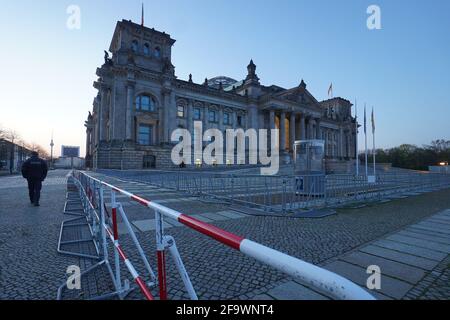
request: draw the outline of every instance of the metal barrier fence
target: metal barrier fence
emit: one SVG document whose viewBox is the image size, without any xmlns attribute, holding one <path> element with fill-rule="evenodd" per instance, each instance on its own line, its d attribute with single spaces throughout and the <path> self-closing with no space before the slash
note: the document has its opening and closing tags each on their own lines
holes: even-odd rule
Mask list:
<svg viewBox="0 0 450 320">
<path fill-rule="evenodd" d="M 159 295 L 162 300 L 167 298 L 165 255 L 166 249 L 170 252 L 190 298 L 197 299 L 196 294 L 175 244 L 175 239 L 164 232 L 164 217 L 173 219 L 188 227 L 214 239 L 219 242 L 280 271 L 299 280 L 303 283 L 328 296 L 337 299 L 370 300 L 374 299 L 368 292 L 352 282 L 336 274 L 301 260 L 226 231 L 176 211 L 140 197 L 100 180 L 94 178 L 82 172 L 74 171 L 73 175 L 78 184 L 86 213 L 92 218 L 91 222 L 99 244 L 102 249 L 104 260 L 99 263 L 109 265 L 107 243 L 107 237 L 114 243 L 115 272 L 109 267 L 110 273 L 117 291 L 113 294 L 119 294 L 120 299 L 126 295 L 130 288 L 122 285 L 119 260 L 123 261 L 144 296 L 149 300 L 153 299 L 150 289 L 155 284 L 156 279 L 144 252 L 132 229 L 122 206 L 116 199 L 117 194 L 124 196 L 154 211 L 156 227 L 156 246 L 157 254 Z M 150 281 L 146 284 L 125 254 L 124 250 L 120 246 L 117 221 L 117 212 L 119 212 L 146 268 Z M 108 212 L 104 200 L 104 192 L 110 192 L 111 198 L 111 215 L 107 218 Z"/>
<path fill-rule="evenodd" d="M 378 200 L 410 192 L 423 192 L 432 189 L 450 187 L 450 175 L 431 173 L 396 172 L 379 174 L 373 183 L 367 182 L 367 177 L 348 174 L 320 175 L 282 176 L 243 175 L 191 172 L 169 171 L 136 172 L 100 171 L 110 175 L 141 182 L 186 193 L 192 195 L 207 198 L 212 198 L 251 207 L 255 207 L 268 211 L 282 212 L 293 211 L 300 209 L 315 208 L 340 205 L 351 202 Z"/>
</svg>

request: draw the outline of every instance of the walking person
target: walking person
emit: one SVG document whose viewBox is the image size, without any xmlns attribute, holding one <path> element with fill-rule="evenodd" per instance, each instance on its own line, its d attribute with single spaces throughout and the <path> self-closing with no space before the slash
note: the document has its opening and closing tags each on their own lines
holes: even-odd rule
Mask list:
<svg viewBox="0 0 450 320">
<path fill-rule="evenodd" d="M 39 154 L 36 152 L 32 152 L 31 156 L 22 166 L 22 176 L 28 181 L 29 197 L 31 202 L 35 207 L 39 206 L 40 192 L 42 187 L 42 183 L 45 179 L 47 175 L 48 168 L 45 160 L 39 158 Z"/>
</svg>

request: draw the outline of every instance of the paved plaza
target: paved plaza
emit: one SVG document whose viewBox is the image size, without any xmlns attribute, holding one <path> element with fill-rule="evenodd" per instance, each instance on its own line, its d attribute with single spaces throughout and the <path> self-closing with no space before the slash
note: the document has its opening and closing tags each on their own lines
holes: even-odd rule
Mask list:
<svg viewBox="0 0 450 320">
<path fill-rule="evenodd" d="M 96 178 L 102 179 L 123 189 L 234 233 L 333 271 L 363 286 L 367 278 L 366 267 L 372 264 L 380 265 L 382 273 L 382 289 L 374 294 L 378 299 L 450 299 L 448 283 L 450 268 L 450 190 L 447 189 L 352 209 L 338 209 L 337 214 L 319 219 L 304 219 L 250 216 L 233 210 L 225 203 L 206 201 L 171 190 L 93 173 Z M 25 181 L 19 176 L 0 178 L 1 222 L 0 227 L 0 299 L 55 299 L 58 288 L 66 278 L 66 268 L 71 265 L 79 265 L 83 270 L 94 263 L 89 260 L 58 254 L 57 247 L 61 222 L 70 218 L 63 214 L 66 194 L 66 171 L 51 171 L 43 189 L 41 207 L 36 208 L 29 206 Z M 166 234 L 174 237 L 187 270 L 200 299 L 324 299 L 328 298 L 276 271 L 174 221 L 166 219 Z M 156 267 L 154 212 L 119 195 L 116 200 L 121 203 L 152 266 Z M 187 294 L 171 260 L 167 258 L 169 299 L 188 299 Z M 110 287 L 110 278 L 101 274 L 89 282 L 89 294 L 63 295 L 62 299 L 89 298 Z M 141 274 L 146 275 L 124 224 L 119 223 L 120 243 Z M 127 299 L 143 299 L 136 289 Z M 111 197 L 107 196 L 106 201 L 108 208 Z M 151 291 L 157 296 L 157 288 Z"/>
</svg>

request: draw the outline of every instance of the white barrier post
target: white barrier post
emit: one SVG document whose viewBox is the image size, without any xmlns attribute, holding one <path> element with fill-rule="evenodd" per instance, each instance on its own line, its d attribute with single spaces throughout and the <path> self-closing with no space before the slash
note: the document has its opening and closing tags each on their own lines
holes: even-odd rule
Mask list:
<svg viewBox="0 0 450 320">
<path fill-rule="evenodd" d="M 100 185 L 99 188 L 100 205 L 101 221 L 101 235 L 102 239 L 103 253 L 104 259 L 108 264 L 109 262 L 109 256 L 108 252 L 106 235 L 106 231 L 104 227 L 106 224 L 105 210 L 104 197 L 104 189 L 102 185 Z"/>
</svg>

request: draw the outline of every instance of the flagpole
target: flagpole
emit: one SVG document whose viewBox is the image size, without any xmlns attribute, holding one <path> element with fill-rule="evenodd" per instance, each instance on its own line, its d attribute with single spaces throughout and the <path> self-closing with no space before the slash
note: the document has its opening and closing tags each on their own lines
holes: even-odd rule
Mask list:
<svg viewBox="0 0 450 320">
<path fill-rule="evenodd" d="M 364 125 L 365 143 L 365 172 L 367 178 L 368 176 L 368 158 L 367 135 L 367 124 L 366 109 L 366 105 L 365 103 L 364 112 Z"/>
<path fill-rule="evenodd" d="M 356 138 L 356 147 L 355 151 L 356 155 L 356 176 L 359 176 L 359 161 L 358 144 L 358 136 L 359 132 L 358 123 L 358 114 L 357 105 L 357 101 L 355 98 L 355 112 Z"/>
<path fill-rule="evenodd" d="M 373 144 L 373 163 L 374 167 L 373 171 L 374 173 L 374 177 L 376 177 L 376 153 L 375 136 L 375 128 L 374 111 L 372 107 L 372 126 Z"/>
</svg>

